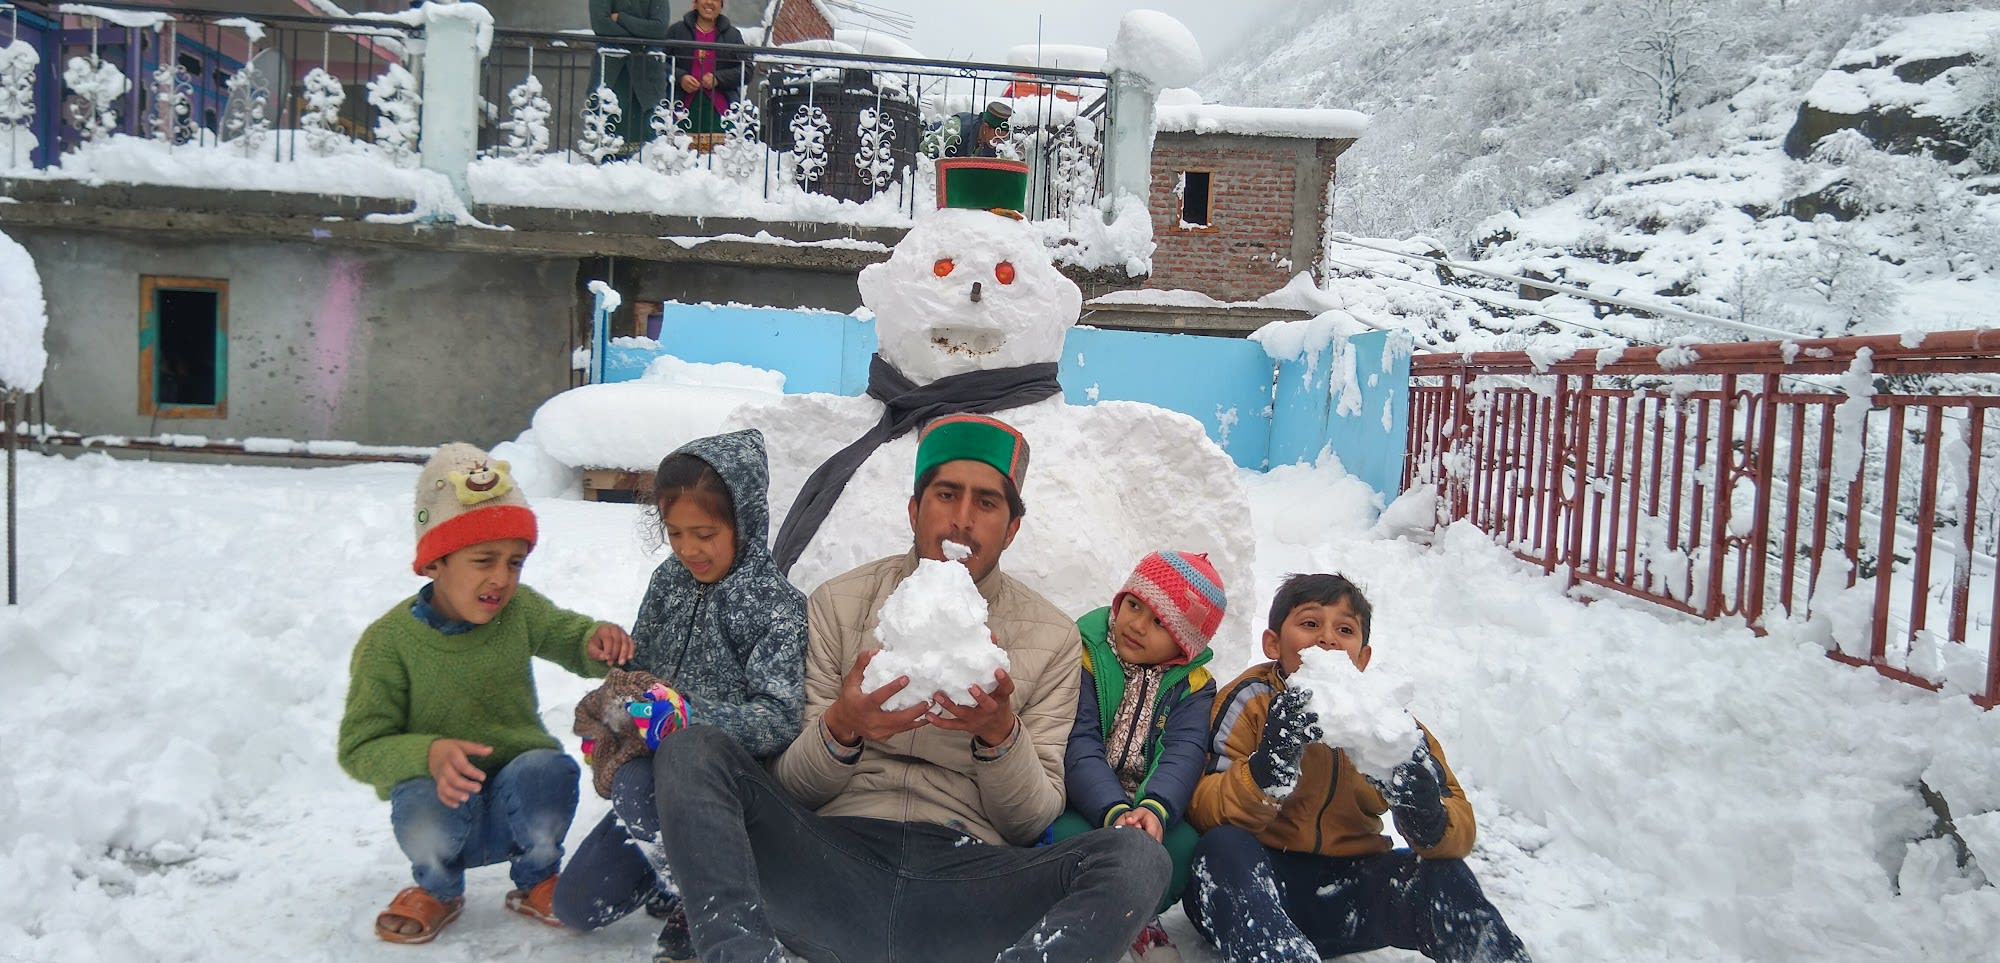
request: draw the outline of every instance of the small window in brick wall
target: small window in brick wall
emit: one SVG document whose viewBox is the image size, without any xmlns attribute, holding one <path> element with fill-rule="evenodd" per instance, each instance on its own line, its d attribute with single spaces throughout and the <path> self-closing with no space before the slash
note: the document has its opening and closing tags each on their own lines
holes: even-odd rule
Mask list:
<svg viewBox="0 0 2000 963">
<path fill-rule="evenodd" d="M 139 374 L 139 414 L 169 417 L 221 418 L 227 415 L 227 316 L 228 284 L 227 280 L 144 276 L 140 280 Z"/>
<path fill-rule="evenodd" d="M 1185 228 L 1205 228 L 1210 226 L 1211 220 L 1210 202 L 1211 192 L 1211 173 L 1207 171 L 1186 171 L 1181 173 L 1181 182 L 1177 192 L 1180 196 L 1180 227 Z"/>
</svg>

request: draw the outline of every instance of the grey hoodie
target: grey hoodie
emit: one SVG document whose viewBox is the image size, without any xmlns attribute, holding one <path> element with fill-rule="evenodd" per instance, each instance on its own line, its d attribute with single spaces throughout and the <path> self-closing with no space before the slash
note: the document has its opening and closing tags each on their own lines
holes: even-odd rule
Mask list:
<svg viewBox="0 0 2000 963">
<path fill-rule="evenodd" d="M 754 429 L 696 439 L 676 450 L 704 460 L 715 469 L 730 492 L 734 506 L 736 553 L 730 572 L 713 585 L 700 585 L 676 556 L 670 555 L 655 571 L 631 629 L 637 652 L 627 666 L 654 674 L 676 688 L 689 702 L 691 723 L 715 725 L 729 732 L 756 757 L 769 757 L 781 751 L 800 732 L 803 701 L 803 665 L 807 634 L 804 595 L 777 572 L 768 548 L 768 463 L 762 434 Z"/>
</svg>

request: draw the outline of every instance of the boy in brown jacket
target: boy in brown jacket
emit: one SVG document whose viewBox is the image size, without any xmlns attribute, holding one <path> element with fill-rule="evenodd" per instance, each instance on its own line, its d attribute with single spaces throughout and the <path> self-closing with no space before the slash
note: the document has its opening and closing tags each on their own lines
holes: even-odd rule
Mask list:
<svg viewBox="0 0 2000 963">
<path fill-rule="evenodd" d="M 1367 668 L 1372 607 L 1356 587 L 1338 574 L 1291 575 L 1276 593 L 1261 644 L 1269 662 L 1246 669 L 1216 700 L 1211 723 L 1211 766 L 1196 788 L 1187 819 L 1204 832 L 1193 857 L 1193 884 L 1183 900 L 1188 917 L 1231 961 L 1310 961 L 1391 946 L 1416 950 L 1438 961 L 1528 961 L 1526 950 L 1482 892 L 1464 860 L 1476 835 L 1473 813 L 1434 736 L 1425 728 L 1419 749 L 1383 783 L 1363 776 L 1344 752 L 1316 741 L 1320 733 L 1305 690 L 1286 686 L 1309 647 L 1342 651 L 1360 671 Z M 1386 811 L 1413 849 L 1393 849 L 1380 820 Z"/>
</svg>

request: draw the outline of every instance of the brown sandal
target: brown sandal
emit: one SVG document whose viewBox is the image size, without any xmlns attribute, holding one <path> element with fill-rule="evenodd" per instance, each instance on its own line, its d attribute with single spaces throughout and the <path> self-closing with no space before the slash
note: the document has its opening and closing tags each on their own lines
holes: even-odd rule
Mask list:
<svg viewBox="0 0 2000 963">
<path fill-rule="evenodd" d="M 555 916 L 553 908 L 553 896 L 558 877 L 552 875 L 528 890 L 513 889 L 505 896 L 504 905 L 508 910 L 521 914 L 553 927 L 560 927 L 564 924 Z"/>
<path fill-rule="evenodd" d="M 464 903 L 463 896 L 441 902 L 419 886 L 410 886 L 400 891 L 375 921 L 375 933 L 381 940 L 402 944 L 422 944 L 433 940 L 443 928 L 458 917 L 462 911 Z M 415 932 L 405 933 L 391 927 L 390 922 L 396 918 L 416 922 L 419 927 Z"/>
</svg>

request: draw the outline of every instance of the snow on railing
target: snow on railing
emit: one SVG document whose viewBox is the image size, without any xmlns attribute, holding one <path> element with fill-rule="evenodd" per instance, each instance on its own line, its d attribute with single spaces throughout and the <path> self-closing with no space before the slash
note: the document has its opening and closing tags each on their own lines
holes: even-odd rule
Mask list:
<svg viewBox="0 0 2000 963">
<path fill-rule="evenodd" d="M 1585 352 L 1553 363 L 1518 352 L 1418 355 L 1412 359 L 1412 401 L 1404 486 L 1437 485 L 1443 520 L 1467 519 L 1546 571 L 1563 570 L 1570 582 L 1643 598 L 1705 618 L 1740 617 L 1758 632 L 1823 643 L 1832 657 L 1911 684 L 1964 690 L 1989 709 L 2000 700 L 2000 585 L 1993 558 L 2000 547 L 2000 437 L 1988 425 L 2000 416 L 2000 394 L 1979 393 L 1987 375 L 2000 370 L 2000 329 L 1909 336 L 1692 345 Z"/>
</svg>

